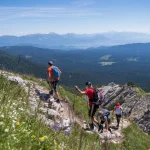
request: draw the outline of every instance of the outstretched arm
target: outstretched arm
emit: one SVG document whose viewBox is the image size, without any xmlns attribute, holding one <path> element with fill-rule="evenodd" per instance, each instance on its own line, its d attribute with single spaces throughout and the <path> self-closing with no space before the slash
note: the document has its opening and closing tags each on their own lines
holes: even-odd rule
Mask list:
<svg viewBox="0 0 150 150">
<path fill-rule="evenodd" d="M 123 113 L 123 108 L 121 107 L 120 107 L 122 115 Z"/>
<path fill-rule="evenodd" d="M 78 86 L 75 86 L 75 89 L 81 94 L 86 94 L 86 92 L 79 89 Z"/>
<path fill-rule="evenodd" d="M 108 130 L 108 121 L 105 121 L 105 126 L 107 132 Z"/>
</svg>

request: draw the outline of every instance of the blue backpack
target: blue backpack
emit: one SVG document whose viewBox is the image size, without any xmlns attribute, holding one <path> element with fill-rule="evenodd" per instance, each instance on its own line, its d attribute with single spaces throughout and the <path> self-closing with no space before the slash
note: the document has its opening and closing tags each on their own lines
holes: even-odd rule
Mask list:
<svg viewBox="0 0 150 150">
<path fill-rule="evenodd" d="M 52 69 L 54 76 L 54 78 L 56 78 L 60 77 L 60 73 L 57 67 L 55 66 L 53 66 Z"/>
</svg>

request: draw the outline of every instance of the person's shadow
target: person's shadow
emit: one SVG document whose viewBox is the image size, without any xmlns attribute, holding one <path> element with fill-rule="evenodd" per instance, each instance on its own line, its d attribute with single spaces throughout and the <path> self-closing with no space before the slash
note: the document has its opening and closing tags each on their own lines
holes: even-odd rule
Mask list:
<svg viewBox="0 0 150 150">
<path fill-rule="evenodd" d="M 110 126 L 111 129 L 118 130 L 118 127 L 116 126 Z"/>
<path fill-rule="evenodd" d="M 49 100 L 50 96 L 50 94 L 42 93 L 38 90 L 36 89 L 35 91 L 36 93 L 39 97 L 41 101 L 46 102 Z"/>
</svg>

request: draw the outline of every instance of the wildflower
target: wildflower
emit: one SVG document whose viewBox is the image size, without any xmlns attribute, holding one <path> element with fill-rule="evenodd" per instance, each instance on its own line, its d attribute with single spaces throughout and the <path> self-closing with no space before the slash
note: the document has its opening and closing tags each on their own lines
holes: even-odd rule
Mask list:
<svg viewBox="0 0 150 150">
<path fill-rule="evenodd" d="M 3 131 L 5 132 L 9 132 L 9 129 L 7 128 Z"/>
<path fill-rule="evenodd" d="M 15 128 L 15 126 L 13 122 L 12 124 L 12 128 Z"/>
<path fill-rule="evenodd" d="M 65 130 L 64 133 L 65 135 L 69 135 L 71 133 L 67 130 Z"/>
<path fill-rule="evenodd" d="M 36 136 L 34 135 L 32 135 L 31 138 L 36 138 Z"/>
<path fill-rule="evenodd" d="M 46 139 L 48 139 L 48 137 L 46 136 L 43 137 Z"/>
<path fill-rule="evenodd" d="M 0 121 L 0 125 L 3 125 L 5 123 L 1 122 Z"/>
<path fill-rule="evenodd" d="M 51 127 L 55 130 L 61 130 L 61 127 L 57 126 L 58 125 L 54 125 Z"/>
<path fill-rule="evenodd" d="M 0 117 L 3 118 L 4 118 L 4 117 L 3 113 Z"/>
<path fill-rule="evenodd" d="M 22 133 L 27 133 L 27 131 L 28 130 L 24 129 L 23 128 Z"/>
<path fill-rule="evenodd" d="M 19 126 L 20 126 L 20 122 L 16 122 L 16 125 Z"/>
<path fill-rule="evenodd" d="M 12 105 L 14 106 L 18 104 L 14 103 Z"/>
<path fill-rule="evenodd" d="M 44 137 L 40 137 L 39 140 L 43 142 L 44 141 L 47 139 L 47 136 L 42 136 Z"/>
<path fill-rule="evenodd" d="M 16 121 L 14 120 L 11 121 L 14 123 L 16 123 Z M 14 117 L 13 115 L 12 117 Z"/>
</svg>

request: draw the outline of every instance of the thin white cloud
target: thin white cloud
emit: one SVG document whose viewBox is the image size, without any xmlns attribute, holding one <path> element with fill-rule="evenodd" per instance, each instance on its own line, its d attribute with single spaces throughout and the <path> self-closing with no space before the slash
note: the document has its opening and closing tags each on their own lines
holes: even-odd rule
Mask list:
<svg viewBox="0 0 150 150">
<path fill-rule="evenodd" d="M 82 8 L 77 8 L 71 7 L 73 8 L 54 7 L 0 7 L 0 19 L 1 21 L 6 20 L 13 19 L 30 18 L 50 18 L 57 17 L 55 18 L 62 17 L 80 17 L 97 16 L 101 16 L 102 14 L 102 12 L 99 12 L 101 11 L 96 9 L 94 10 L 90 8 L 80 9 Z"/>
<path fill-rule="evenodd" d="M 78 6 L 82 6 L 80 7 L 85 6 L 89 6 L 95 4 L 95 0 L 76 0 L 71 3 L 74 4 Z"/>
</svg>

